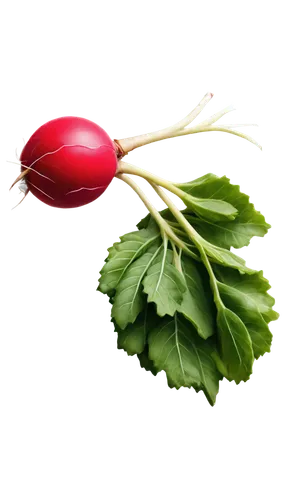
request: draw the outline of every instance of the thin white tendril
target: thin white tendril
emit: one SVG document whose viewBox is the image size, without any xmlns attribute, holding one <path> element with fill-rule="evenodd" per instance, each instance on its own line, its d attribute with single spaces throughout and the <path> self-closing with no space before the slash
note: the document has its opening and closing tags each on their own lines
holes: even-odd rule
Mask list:
<svg viewBox="0 0 286 500">
<path fill-rule="evenodd" d="M 210 125 L 216 122 L 225 115 L 230 112 L 235 111 L 235 108 L 231 105 L 229 106 L 228 106 L 222 110 L 216 113 L 207 119 L 199 123 L 198 127 L 199 126 L 205 127 Z"/>
<path fill-rule="evenodd" d="M 247 130 L 251 128 L 257 128 L 261 127 L 260 123 L 254 120 L 223 120 L 217 125 L 221 126 L 233 128 L 237 128 L 243 130 Z"/>
<path fill-rule="evenodd" d="M 92 188 L 86 187 L 82 187 L 78 189 L 72 190 L 66 193 L 65 195 L 67 195 L 73 193 L 78 192 L 82 190 L 89 190 L 91 191 L 100 189 L 104 189 L 108 186 L 107 185 L 105 186 L 100 186 Z"/>
<path fill-rule="evenodd" d="M 9 163 L 7 162 L 8 167 L 13 167 L 17 168 L 18 166 L 18 164 L 14 163 Z"/>
<path fill-rule="evenodd" d="M 26 181 L 31 185 L 42 193 L 46 196 L 53 200 L 55 199 L 49 195 L 35 185 L 30 181 Z"/>
<path fill-rule="evenodd" d="M 34 172 L 41 176 L 41 177 L 45 178 L 50 181 L 54 183 L 55 183 L 55 181 L 47 176 L 46 176 L 43 174 L 34 169 L 30 166 L 31 167 L 28 167 L 20 163 L 15 162 L 7 160 L 8 163 L 15 164 L 25 168 L 25 169 L 29 169 Z"/>
<path fill-rule="evenodd" d="M 14 212 L 18 209 L 17 208 L 21 207 L 26 200 L 30 195 L 30 193 L 26 193 L 23 191 L 20 195 L 20 199 L 10 208 L 10 212 Z"/>
</svg>

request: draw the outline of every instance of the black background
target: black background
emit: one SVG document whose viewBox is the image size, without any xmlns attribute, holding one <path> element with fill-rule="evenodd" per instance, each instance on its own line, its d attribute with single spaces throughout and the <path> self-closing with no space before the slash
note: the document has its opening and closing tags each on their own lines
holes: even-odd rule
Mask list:
<svg viewBox="0 0 286 500">
<path fill-rule="evenodd" d="M 139 376 L 135 361 L 121 361 L 119 353 L 113 352 L 112 331 L 104 318 L 104 299 L 93 292 L 96 270 L 96 258 L 103 256 L 105 240 L 111 240 L 113 232 L 118 232 L 122 223 L 134 224 L 144 212 L 115 184 L 105 197 L 104 206 L 90 208 L 88 217 L 49 217 L 46 208 L 25 209 L 25 217 L 7 217 L 7 193 L 1 193 L 0 205 L 1 235 L 1 248 L 4 328 L 2 356 L 5 365 L 4 386 L 12 388 L 17 401 L 35 401 L 42 406 L 48 399 L 53 407 L 60 407 L 68 401 L 74 401 L 82 407 L 91 401 L 108 402 L 112 407 L 126 401 L 137 401 L 143 410 L 146 403 L 171 408 L 185 407 L 191 410 L 192 415 L 208 415 L 207 407 L 189 393 L 182 396 L 162 391 L 150 376 Z M 152 159 L 154 168 L 168 167 L 169 175 L 192 176 L 192 167 L 226 166 L 233 168 L 233 175 L 239 175 L 241 184 L 248 184 L 249 191 L 256 192 L 257 199 L 264 200 L 266 207 L 272 207 L 273 223 L 280 223 L 283 231 L 283 183 L 278 181 L 279 170 L 271 125 L 271 101 L 265 97 L 265 92 L 256 85 L 236 88 L 230 85 L 224 88 L 225 95 L 241 95 L 240 119 L 265 119 L 265 144 L 273 144 L 274 153 L 265 153 L 265 161 L 256 161 L 255 153 L 249 153 L 246 145 L 233 145 L 230 137 L 195 137 L 191 145 L 161 145 L 160 152 L 138 153 L 136 159 Z M 130 94 L 123 96 L 75 98 L 60 91 L 52 97 L 35 92 L 32 99 L 21 100 L 21 105 L 4 111 L 7 126 L 1 136 L 1 151 L 7 151 L 7 144 L 15 143 L 16 136 L 24 135 L 24 128 L 31 128 L 31 120 L 39 120 L 40 112 L 55 109 L 92 109 L 100 120 L 113 119 L 113 135 L 119 135 L 121 128 L 157 128 L 162 119 L 176 119 L 176 111 L 183 111 L 184 102 L 190 102 L 192 95 L 199 95 L 199 87 L 189 87 L 169 98 L 163 97 L 155 89 L 145 102 Z M 280 377 L 281 354 L 274 352 L 272 361 L 265 361 L 265 369 L 257 369 L 257 383 L 249 386 L 248 393 L 233 393 L 230 385 L 225 385 L 224 408 L 216 410 L 216 416 L 249 417 L 262 412 L 276 416 L 282 384 Z M 273 263 L 272 279 L 280 280 L 283 267 L 281 251 L 282 233 L 274 233 L 272 241 L 257 241 L 256 248 L 249 251 L 249 263 Z M 1 169 L 1 183 L 6 183 L 11 171 Z M 285 311 L 285 299 L 281 292 L 281 310 Z M 283 351 L 283 321 L 281 331 Z"/>
</svg>

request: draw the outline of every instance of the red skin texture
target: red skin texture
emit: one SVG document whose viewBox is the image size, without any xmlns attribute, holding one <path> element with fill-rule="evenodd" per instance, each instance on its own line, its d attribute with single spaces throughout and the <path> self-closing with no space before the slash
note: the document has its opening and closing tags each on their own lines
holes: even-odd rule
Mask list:
<svg viewBox="0 0 286 500">
<path fill-rule="evenodd" d="M 103 193 L 115 175 L 117 167 L 117 155 L 114 143 L 104 130 L 96 124 L 83 118 L 75 117 L 62 117 L 48 122 L 35 131 L 25 146 L 20 157 L 22 171 L 28 167 L 32 168 L 25 177 L 29 190 L 41 201 L 51 206 L 62 208 L 72 208 L 82 206 L 95 200 Z"/>
</svg>

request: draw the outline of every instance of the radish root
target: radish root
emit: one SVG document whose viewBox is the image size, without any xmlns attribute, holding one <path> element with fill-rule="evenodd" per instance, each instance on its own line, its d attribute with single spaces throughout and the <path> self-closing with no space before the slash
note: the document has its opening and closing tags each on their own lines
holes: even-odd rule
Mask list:
<svg viewBox="0 0 286 500">
<path fill-rule="evenodd" d="M 29 166 L 28 168 L 21 172 L 19 175 L 12 184 L 9 190 L 11 190 L 14 186 L 17 183 L 23 179 L 28 173 L 30 169 Z"/>
<path fill-rule="evenodd" d="M 20 197 L 18 201 L 14 204 L 10 210 L 10 212 L 15 212 L 15 210 L 21 206 L 25 202 L 28 197 L 29 199 L 30 194 L 27 190 L 26 192 L 23 191 L 20 195 Z"/>
</svg>

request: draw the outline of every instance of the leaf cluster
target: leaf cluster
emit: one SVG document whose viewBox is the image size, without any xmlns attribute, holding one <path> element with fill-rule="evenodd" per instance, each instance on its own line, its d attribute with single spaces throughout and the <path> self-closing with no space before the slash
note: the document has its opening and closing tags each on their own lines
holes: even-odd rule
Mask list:
<svg viewBox="0 0 286 500">
<path fill-rule="evenodd" d="M 249 197 L 241 192 L 238 186 L 230 184 L 229 179 L 209 174 L 194 181 L 176 186 L 190 198 L 185 198 L 186 209 L 181 212 L 192 227 L 193 238 L 182 228 L 173 213 L 168 209 L 159 213 L 184 244 L 195 248 L 194 260 L 188 253 L 176 248 L 149 214 L 138 225 L 138 230 L 125 235 L 108 250 L 108 255 L 99 280 L 99 290 L 108 295 L 112 306 L 111 315 L 118 338 L 118 348 L 123 349 L 130 355 L 137 355 L 141 366 L 155 375 L 162 370 L 166 373 L 168 385 L 175 388 L 192 387 L 197 391 L 202 390 L 212 406 L 215 402 L 220 380 L 224 377 L 237 383 L 248 380 L 251 374 L 254 360 L 270 350 L 272 337 L 268 324 L 279 316 L 273 309 L 274 300 L 268 293 L 270 286 L 263 273 L 248 268 L 243 259 L 230 251 L 230 247 L 239 248 L 248 245 L 252 236 L 264 236 L 270 227 L 262 216 L 249 201 Z"/>
</svg>

